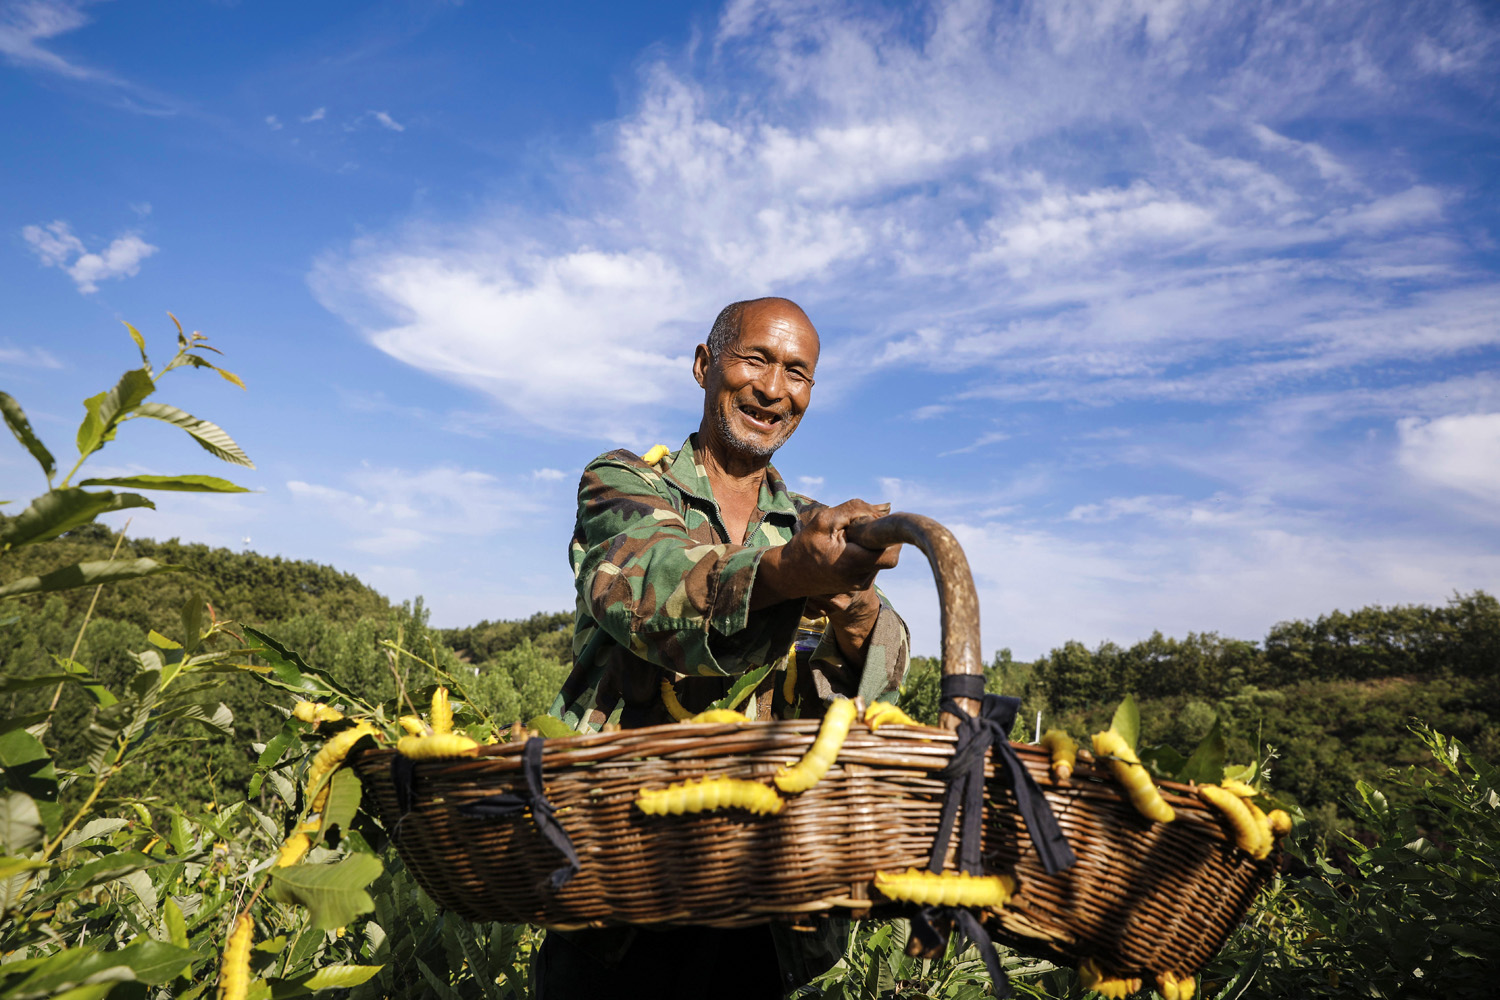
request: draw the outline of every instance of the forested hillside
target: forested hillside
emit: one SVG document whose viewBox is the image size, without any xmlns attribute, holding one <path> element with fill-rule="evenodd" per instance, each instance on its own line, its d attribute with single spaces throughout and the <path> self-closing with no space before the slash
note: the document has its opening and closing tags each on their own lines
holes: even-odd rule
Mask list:
<svg viewBox="0 0 1500 1000">
<path fill-rule="evenodd" d="M 1500 602 L 1483 592 L 1455 596 L 1442 606 L 1373 607 L 1277 624 L 1258 642 L 1196 632 L 1180 639 L 1157 634 L 1128 648 L 1107 642 L 1093 649 L 1069 640 L 1034 662 L 1017 661 L 1002 649 L 987 669 L 989 689 L 1021 696 L 1024 722 L 1017 732 L 1029 734 L 1037 713 L 1081 736 L 1103 727 L 1119 698 L 1133 692 L 1142 705 L 1143 741 L 1190 749 L 1218 719 L 1224 726 L 1233 759 L 1248 761 L 1274 750 L 1274 782 L 1327 824 L 1355 778 L 1374 779 L 1390 766 L 1414 763 L 1422 751 L 1406 734 L 1408 720 L 1419 718 L 1494 758 L 1500 749 Z M 194 593 L 206 596 L 219 616 L 262 628 L 340 680 L 382 699 L 395 694 L 395 672 L 410 669 L 379 643 L 396 639 L 454 677 L 496 719 L 528 718 L 545 710 L 568 668 L 571 614 L 544 611 L 516 621 L 485 621 L 461 629 L 430 629 L 422 603 L 395 605 L 348 573 L 306 562 L 168 541 L 125 539 L 120 556 L 148 556 L 187 570 L 103 588 L 80 640 L 79 629 L 94 592 L 86 588 L 12 603 L 26 626 L 0 629 L 0 667 L 11 677 L 55 672 L 55 656 L 76 658 L 110 684 L 127 675 L 132 651 L 146 649 L 151 629 L 171 637 L 182 606 Z M 239 742 L 198 736 L 196 729 L 177 755 L 131 791 L 146 793 L 172 784 L 197 791 L 206 800 L 243 795 L 254 763 Z M 11 556 L 8 580 L 66 562 L 108 558 L 117 540 L 103 528 L 92 526 Z M 218 694 L 234 712 L 237 728 L 259 740 L 279 727 L 282 717 L 251 678 L 229 676 Z M 916 717 L 936 720 L 938 663 L 921 657 L 914 663 L 902 704 Z M 71 686 L 61 694 L 59 734 L 87 711 L 83 693 Z M 51 689 L 10 694 L 9 714 L 22 716 L 53 696 Z M 80 733 L 62 751 L 63 757 L 84 752 Z"/>
</svg>

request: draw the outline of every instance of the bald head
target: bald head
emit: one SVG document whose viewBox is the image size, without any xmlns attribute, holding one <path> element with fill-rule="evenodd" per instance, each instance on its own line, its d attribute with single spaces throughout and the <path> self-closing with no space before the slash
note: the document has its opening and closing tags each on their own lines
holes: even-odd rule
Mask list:
<svg viewBox="0 0 1500 1000">
<path fill-rule="evenodd" d="M 712 360 L 717 361 L 721 358 L 726 347 L 738 339 L 747 321 L 756 320 L 764 322 L 789 321 L 804 326 L 813 333 L 815 346 L 817 335 L 815 329 L 800 306 L 788 299 L 773 296 L 735 302 L 728 305 L 718 314 L 706 342 Z"/>
</svg>

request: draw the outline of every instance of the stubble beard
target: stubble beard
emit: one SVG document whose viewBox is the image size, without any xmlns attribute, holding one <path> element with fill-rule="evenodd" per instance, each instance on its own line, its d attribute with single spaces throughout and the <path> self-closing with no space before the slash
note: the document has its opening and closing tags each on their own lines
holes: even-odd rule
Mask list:
<svg viewBox="0 0 1500 1000">
<path fill-rule="evenodd" d="M 732 412 L 720 409 L 717 415 L 718 428 L 723 439 L 742 452 L 756 458 L 769 459 L 786 441 L 795 429 L 795 425 L 787 426 L 788 422 L 787 418 L 783 418 L 775 436 L 768 444 L 742 436 L 732 425 Z"/>
</svg>

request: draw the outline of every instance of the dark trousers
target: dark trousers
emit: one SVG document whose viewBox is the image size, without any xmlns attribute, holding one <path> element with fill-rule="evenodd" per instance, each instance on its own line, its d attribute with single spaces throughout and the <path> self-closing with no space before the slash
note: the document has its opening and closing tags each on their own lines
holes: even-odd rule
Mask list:
<svg viewBox="0 0 1500 1000">
<path fill-rule="evenodd" d="M 627 928 L 548 933 L 535 956 L 532 969 L 532 1000 L 701 1000 L 777 1000 L 785 994 L 770 927 L 760 926 L 729 930 L 701 927 L 677 927 L 658 930 Z"/>
</svg>

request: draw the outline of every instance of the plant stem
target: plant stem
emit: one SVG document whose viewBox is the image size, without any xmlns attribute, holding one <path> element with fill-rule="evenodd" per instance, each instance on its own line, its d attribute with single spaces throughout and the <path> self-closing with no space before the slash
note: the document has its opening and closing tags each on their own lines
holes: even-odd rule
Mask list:
<svg viewBox="0 0 1500 1000">
<path fill-rule="evenodd" d="M 102 591 L 103 584 L 98 584 L 95 589 L 83 620 L 68 657 L 69 661 L 75 661 L 87 626 L 95 609 L 98 597 Z M 132 519 L 128 519 L 117 536 L 113 550 L 107 564 L 113 562 L 117 556 Z M 64 682 L 59 682 L 50 702 L 48 712 L 54 711 L 59 701 Z"/>
</svg>

